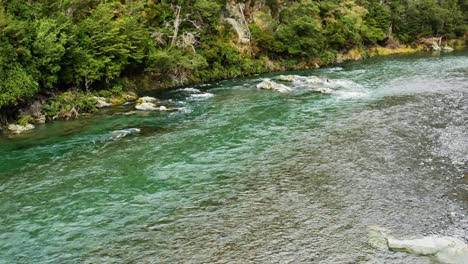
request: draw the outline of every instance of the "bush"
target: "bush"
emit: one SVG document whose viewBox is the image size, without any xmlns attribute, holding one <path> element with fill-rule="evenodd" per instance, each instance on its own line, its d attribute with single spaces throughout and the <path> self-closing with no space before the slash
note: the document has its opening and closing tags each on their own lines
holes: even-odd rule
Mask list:
<svg viewBox="0 0 468 264">
<path fill-rule="evenodd" d="M 63 93 L 49 101 L 49 103 L 43 105 L 42 109 L 46 115 L 49 119 L 64 118 L 74 117 L 73 116 L 75 112 L 80 113 L 93 113 L 97 111 L 96 105 L 96 100 L 88 95 L 82 92 L 74 92 L 68 91 Z"/>
</svg>

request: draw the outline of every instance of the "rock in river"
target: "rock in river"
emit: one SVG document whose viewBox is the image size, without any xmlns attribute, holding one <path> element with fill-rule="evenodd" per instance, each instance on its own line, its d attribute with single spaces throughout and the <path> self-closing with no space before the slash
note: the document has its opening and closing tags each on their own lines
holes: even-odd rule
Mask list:
<svg viewBox="0 0 468 264">
<path fill-rule="evenodd" d="M 158 109 L 154 103 L 144 102 L 135 105 L 135 109 L 145 111 L 151 111 L 158 110 Z"/>
<path fill-rule="evenodd" d="M 450 52 L 455 50 L 451 47 L 447 45 L 446 45 L 443 47 L 443 51 Z"/>
<path fill-rule="evenodd" d="M 31 130 L 35 128 L 34 125 L 30 124 L 23 125 L 15 124 L 9 124 L 8 126 L 8 130 L 12 132 L 12 133 L 19 134 L 25 131 Z"/>
<path fill-rule="evenodd" d="M 324 94 L 333 94 L 337 93 L 337 91 L 333 89 L 329 88 L 319 87 L 321 88 L 317 88 L 313 89 L 314 92 Z"/>
<path fill-rule="evenodd" d="M 281 75 L 280 77 L 279 75 L 279 80 L 286 82 L 293 82 L 297 80 L 296 76 L 292 75 Z"/>
<path fill-rule="evenodd" d="M 419 255 L 434 257 L 439 263 L 456 264 L 468 264 L 468 246 L 461 240 L 451 237 L 427 236 L 415 239 L 397 239 L 389 235 L 389 231 L 381 227 L 375 226 L 371 226 L 368 228 L 369 234 L 369 241 L 371 245 L 379 249 L 385 249 L 387 248 L 393 250 L 404 251 Z"/>
<path fill-rule="evenodd" d="M 140 103 L 156 103 L 157 101 L 157 99 L 153 97 L 147 96 L 143 96 L 145 97 L 140 97 L 137 101 Z"/>
<path fill-rule="evenodd" d="M 96 106 L 98 108 L 102 108 L 111 106 L 111 104 L 106 101 L 106 98 L 102 97 L 95 97 L 97 96 L 93 97 L 96 101 L 95 107 Z"/>
<path fill-rule="evenodd" d="M 292 89 L 284 85 L 276 83 L 275 82 L 268 79 L 264 80 L 260 83 L 256 85 L 257 89 L 270 90 L 278 91 L 279 92 L 284 93 L 292 91 Z"/>
<path fill-rule="evenodd" d="M 150 111 L 159 110 L 159 109 L 156 105 L 157 99 L 153 97 L 145 96 L 146 97 L 141 97 L 137 100 L 137 104 L 135 105 L 135 109 L 145 111 Z"/>
</svg>

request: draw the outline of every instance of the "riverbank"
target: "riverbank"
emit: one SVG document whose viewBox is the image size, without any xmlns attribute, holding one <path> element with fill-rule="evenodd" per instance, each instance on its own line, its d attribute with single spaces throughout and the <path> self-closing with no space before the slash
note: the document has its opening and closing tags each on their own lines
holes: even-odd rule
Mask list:
<svg viewBox="0 0 468 264">
<path fill-rule="evenodd" d="M 99 109 L 127 104 L 138 104 L 137 99 L 150 91 L 169 89 L 219 80 L 203 80 L 188 82 L 177 83 L 152 81 L 150 75 L 143 75 L 141 76 L 136 76 L 131 79 L 125 79 L 123 85 L 117 86 L 110 90 L 95 91 L 90 93 L 86 93 L 82 91 L 69 91 L 53 94 L 48 97 L 43 95 L 39 96 L 33 100 L 29 100 L 29 104 L 17 109 L 9 109 L 0 114 L 0 130 L 4 133 L 14 133 L 18 134 L 28 131 L 33 130 L 34 126 L 59 119 L 67 120 L 77 118 L 83 115 L 91 115 L 99 111 Z M 296 70 L 309 70 L 341 63 L 348 61 L 356 61 L 379 56 L 383 56 L 403 54 L 409 54 L 419 52 L 434 52 L 430 46 L 422 44 L 404 45 L 397 44 L 392 46 L 388 45 L 385 47 L 375 46 L 367 48 L 357 49 L 353 49 L 345 53 L 338 54 L 333 62 L 329 63 L 319 60 L 312 60 L 292 65 L 286 65 L 280 61 L 276 61 L 266 60 L 264 70 L 255 74 Z M 436 50 L 435 52 L 448 52 L 465 48 L 467 39 L 465 38 L 448 40 L 444 42 L 445 49 Z M 148 111 L 160 109 L 156 106 L 145 109 L 139 109 Z M 237 77 L 244 77 L 249 75 L 234 76 Z"/>
</svg>

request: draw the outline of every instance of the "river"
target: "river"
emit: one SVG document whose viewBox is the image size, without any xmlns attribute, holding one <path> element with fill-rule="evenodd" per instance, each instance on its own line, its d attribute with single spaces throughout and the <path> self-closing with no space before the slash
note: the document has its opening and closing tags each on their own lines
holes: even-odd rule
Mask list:
<svg viewBox="0 0 468 264">
<path fill-rule="evenodd" d="M 180 108 L 178 111 L 128 113 L 133 106 L 116 107 L 73 121 L 59 121 L 37 127 L 32 133 L 0 139 L 0 263 L 329 263 L 431 263 L 431 258 L 371 248 L 367 240 L 367 226 L 377 225 L 390 229 L 399 237 L 438 234 L 468 239 L 468 51 L 443 54 L 420 54 L 378 58 L 346 63 L 318 70 L 286 73 L 304 76 L 317 75 L 330 79 L 339 93 L 329 95 L 311 92 L 309 83 L 284 83 L 295 90 L 289 93 L 256 90 L 255 86 L 264 78 L 275 78 L 280 74 L 271 74 L 155 93 L 165 106 Z M 139 128 L 141 132 L 125 134 L 128 128 Z"/>
</svg>

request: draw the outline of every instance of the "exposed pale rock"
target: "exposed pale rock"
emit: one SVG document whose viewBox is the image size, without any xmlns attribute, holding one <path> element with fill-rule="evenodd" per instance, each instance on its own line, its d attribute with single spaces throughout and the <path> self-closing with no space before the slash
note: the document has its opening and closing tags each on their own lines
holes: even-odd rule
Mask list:
<svg viewBox="0 0 468 264">
<path fill-rule="evenodd" d="M 161 111 L 166 111 L 169 109 L 165 106 L 160 106 L 159 109 Z"/>
<path fill-rule="evenodd" d="M 127 101 L 134 101 L 138 99 L 138 96 L 133 92 L 127 92 L 125 95 Z"/>
<path fill-rule="evenodd" d="M 111 106 L 111 104 L 107 102 L 106 98 L 102 97 L 94 97 L 94 98 L 96 101 L 95 106 L 98 108 L 102 108 Z"/>
<path fill-rule="evenodd" d="M 158 110 L 157 106 L 156 105 L 157 99 L 153 97 L 145 96 L 143 97 L 138 98 L 137 103 L 135 106 L 135 109 L 140 110 L 147 111 L 151 111 Z"/>
<path fill-rule="evenodd" d="M 433 42 L 431 48 L 433 51 L 440 51 L 441 49 L 439 45 L 435 42 Z"/>
<path fill-rule="evenodd" d="M 153 97 L 147 96 L 143 96 L 145 97 L 140 97 L 138 100 L 138 102 L 143 103 L 156 103 L 157 101 L 157 99 Z"/>
<path fill-rule="evenodd" d="M 278 91 L 279 92 L 284 93 L 292 91 L 292 89 L 284 85 L 276 83 L 275 82 L 268 79 L 264 80 L 260 83 L 256 85 L 257 89 L 270 90 Z"/>
<path fill-rule="evenodd" d="M 401 250 L 418 255 L 433 256 L 439 263 L 456 264 L 468 264 L 468 245 L 461 240 L 451 237 L 428 236 L 416 239 L 397 239 L 389 235 L 389 231 L 383 228 L 376 226 L 372 226 L 368 228 L 369 234 L 369 243 L 376 248 L 384 250 L 385 249 Z"/>
<path fill-rule="evenodd" d="M 135 109 L 145 111 L 150 111 L 157 110 L 157 108 L 155 104 L 154 103 L 146 102 L 142 102 L 144 103 L 140 103 L 135 105 Z"/>
<path fill-rule="evenodd" d="M 279 80 L 286 82 L 293 82 L 297 80 L 296 76 L 292 75 L 281 75 L 280 77 L 279 75 Z"/>
<path fill-rule="evenodd" d="M 244 44 L 248 44 L 250 41 L 249 35 L 250 37 L 250 35 L 248 27 L 243 24 L 239 19 L 239 21 L 235 19 L 231 18 L 226 18 L 225 20 L 231 25 L 236 32 L 240 41 Z"/>
<path fill-rule="evenodd" d="M 39 116 L 34 119 L 34 123 L 37 124 L 44 124 L 46 121 L 46 117 L 45 115 L 41 115 Z"/>
<path fill-rule="evenodd" d="M 34 125 L 30 124 L 27 124 L 24 126 L 17 124 L 9 124 L 8 126 L 8 130 L 12 132 L 12 133 L 19 134 L 25 131 L 31 130 L 35 128 Z"/>
<path fill-rule="evenodd" d="M 455 50 L 453 48 L 447 45 L 446 44 L 443 48 L 443 51 L 445 51 L 449 52 Z"/>
</svg>

